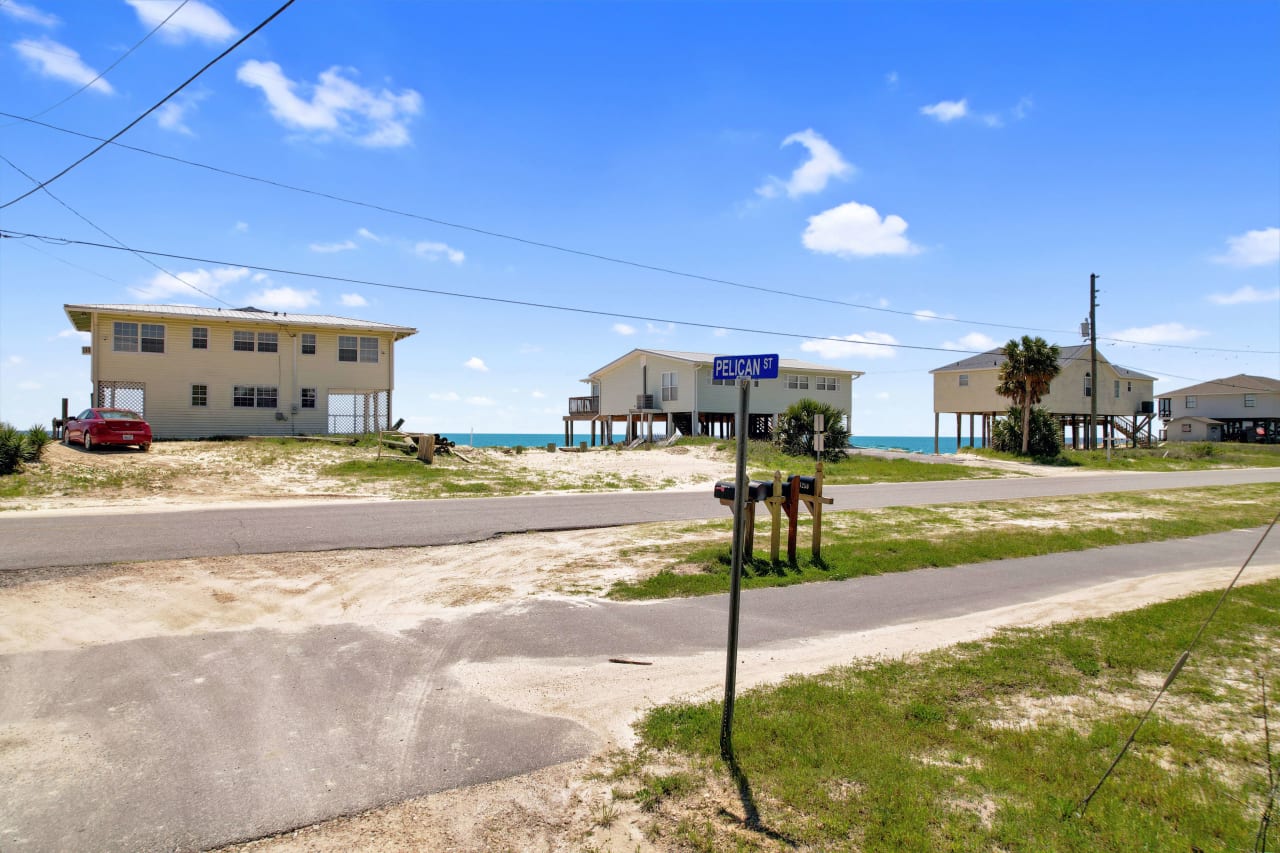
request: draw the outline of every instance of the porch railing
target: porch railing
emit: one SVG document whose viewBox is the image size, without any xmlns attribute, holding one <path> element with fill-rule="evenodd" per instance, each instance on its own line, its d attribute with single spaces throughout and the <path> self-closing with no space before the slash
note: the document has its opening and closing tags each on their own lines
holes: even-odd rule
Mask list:
<svg viewBox="0 0 1280 853">
<path fill-rule="evenodd" d="M 569 397 L 569 414 L 599 414 L 599 396 L 585 396 L 583 397 Z"/>
</svg>

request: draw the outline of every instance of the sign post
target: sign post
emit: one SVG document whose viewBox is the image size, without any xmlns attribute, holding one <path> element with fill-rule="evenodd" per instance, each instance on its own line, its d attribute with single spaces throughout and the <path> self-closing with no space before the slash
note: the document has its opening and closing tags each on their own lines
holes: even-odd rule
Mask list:
<svg viewBox="0 0 1280 853">
<path fill-rule="evenodd" d="M 736 473 L 733 511 L 734 525 L 732 542 L 731 575 L 725 692 L 720 739 L 721 756 L 727 762 L 733 762 L 732 727 L 736 688 L 736 671 L 741 589 L 741 575 L 744 558 L 745 522 L 745 501 L 748 482 L 746 464 L 746 455 L 749 427 L 749 392 L 754 379 L 776 379 L 778 374 L 778 355 L 759 355 L 716 357 L 713 363 L 713 378 L 721 380 L 734 379 L 739 385 L 739 401 L 736 424 Z"/>
</svg>

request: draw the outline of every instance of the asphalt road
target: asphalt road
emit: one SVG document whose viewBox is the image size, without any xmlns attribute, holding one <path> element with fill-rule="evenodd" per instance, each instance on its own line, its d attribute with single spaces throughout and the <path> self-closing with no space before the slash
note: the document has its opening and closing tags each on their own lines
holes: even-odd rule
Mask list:
<svg viewBox="0 0 1280 853">
<path fill-rule="evenodd" d="M 43 514 L 5 513 L 0 518 L 0 570 L 84 565 L 124 561 L 175 559 L 202 556 L 452 544 L 480 541 L 500 534 L 585 528 L 728 516 L 709 492 L 614 493 L 500 498 L 378 502 L 327 502 L 304 506 L 256 507 L 104 514 Z M 827 487 L 836 510 L 1125 491 L 1280 481 L 1280 468 L 1167 473 L 1073 474 L 1061 476 Z"/>
<path fill-rule="evenodd" d="M 446 622 L 426 619 L 411 631 L 392 633 L 351 626 L 327 626 L 296 633 L 261 629 L 141 640 L 74 650 L 0 656 L 0 849 L 7 853 L 74 850 L 153 851 L 200 849 L 256 837 L 428 793 L 505 777 L 588 754 L 599 746 L 590 732 L 570 721 L 503 708 L 501 690 L 485 696 L 451 678 L 450 666 L 460 661 L 553 660 L 563 666 L 590 666 L 614 656 L 654 659 L 654 671 L 674 657 L 724 648 L 727 597 L 717 596 L 634 605 L 605 602 L 541 601 Z M 985 611 L 1119 579 L 1242 563 L 1259 531 L 1242 531 L 1192 539 L 749 592 L 743 597 L 742 648 Z M 1261 565 L 1280 562 L 1280 539 L 1273 539 L 1256 558 Z"/>
</svg>

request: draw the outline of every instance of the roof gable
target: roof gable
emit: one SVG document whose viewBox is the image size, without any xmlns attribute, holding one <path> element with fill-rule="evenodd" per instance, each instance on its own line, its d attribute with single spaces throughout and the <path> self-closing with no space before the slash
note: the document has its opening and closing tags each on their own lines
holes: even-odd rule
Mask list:
<svg viewBox="0 0 1280 853">
<path fill-rule="evenodd" d="M 929 371 L 932 374 L 998 369 L 1005 363 L 1006 359 L 1003 347 L 999 347 Z M 1088 361 L 1090 357 L 1090 347 L 1086 345 L 1059 346 L 1059 366 L 1078 361 Z M 1109 365 L 1123 378 L 1155 381 L 1155 377 L 1147 375 L 1135 370 L 1111 363 L 1099 349 L 1097 356 L 1099 363 Z"/>
<path fill-rule="evenodd" d="M 417 328 L 329 315 L 297 313 L 259 309 L 251 306 L 235 309 L 177 305 L 119 304 L 90 304 L 80 305 L 68 304 L 63 307 L 77 331 L 90 331 L 92 314 L 105 313 L 145 317 L 233 322 L 238 323 L 320 327 L 393 333 L 396 341 L 417 333 Z"/>
<path fill-rule="evenodd" d="M 680 351 L 670 351 L 642 348 L 637 348 L 590 373 L 585 381 L 590 381 L 631 359 L 640 355 L 651 355 L 685 363 L 695 366 L 710 366 L 720 354 Z M 792 359 L 780 358 L 779 363 L 780 370 L 806 371 L 846 376 L 856 379 L 864 374 L 864 372 Z"/>
<path fill-rule="evenodd" d="M 1162 393 L 1159 397 L 1230 395 L 1249 393 L 1280 393 L 1280 379 L 1246 374 L 1238 374 L 1234 376 L 1213 380 L 1195 385 Z"/>
</svg>

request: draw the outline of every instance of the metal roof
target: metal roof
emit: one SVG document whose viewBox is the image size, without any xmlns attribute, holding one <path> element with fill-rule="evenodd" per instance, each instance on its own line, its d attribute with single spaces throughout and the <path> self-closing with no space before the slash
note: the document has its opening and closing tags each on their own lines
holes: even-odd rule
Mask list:
<svg viewBox="0 0 1280 853">
<path fill-rule="evenodd" d="M 946 372 L 952 372 L 999 368 L 1005 361 L 1005 353 L 1001 347 L 928 371 L 932 374 Z M 1059 364 L 1077 360 L 1088 360 L 1090 356 L 1090 349 L 1088 345 L 1059 346 Z M 1099 349 L 1098 356 L 1100 361 L 1111 366 L 1121 378 L 1156 381 L 1156 377 L 1150 376 L 1135 370 L 1111 363 Z"/>
<path fill-rule="evenodd" d="M 587 379 L 581 381 L 588 382 L 594 377 L 637 354 L 649 354 L 697 365 L 711 365 L 718 354 L 678 351 L 669 351 L 641 348 L 637 348 L 592 372 Z M 850 376 L 855 379 L 865 374 L 863 371 L 852 370 L 802 361 L 794 359 L 779 358 L 779 369 L 809 371 Z"/>
<path fill-rule="evenodd" d="M 1280 393 L 1280 380 L 1268 377 L 1243 374 L 1238 374 L 1234 376 L 1210 381 L 1160 394 L 1162 398 L 1187 395 L 1194 396 L 1233 395 L 1248 393 Z"/>
<path fill-rule="evenodd" d="M 239 309 L 214 308 L 178 305 L 98 304 L 73 305 L 69 304 L 63 307 L 77 331 L 90 331 L 92 314 L 105 313 L 145 317 L 195 319 L 243 324 L 267 324 L 277 326 L 304 326 L 394 333 L 396 341 L 417 333 L 416 328 L 365 320 L 361 320 L 330 315 L 295 313 L 257 309 L 250 306 Z"/>
</svg>

